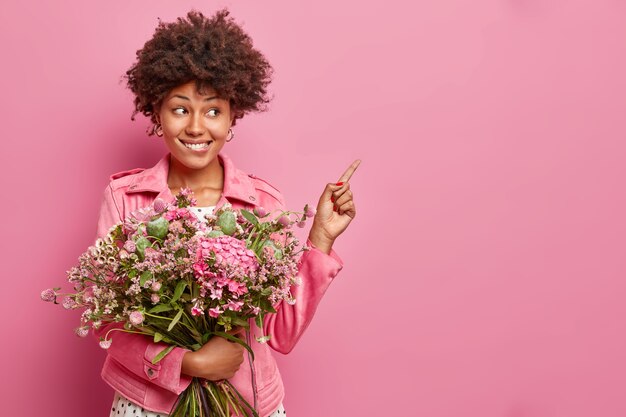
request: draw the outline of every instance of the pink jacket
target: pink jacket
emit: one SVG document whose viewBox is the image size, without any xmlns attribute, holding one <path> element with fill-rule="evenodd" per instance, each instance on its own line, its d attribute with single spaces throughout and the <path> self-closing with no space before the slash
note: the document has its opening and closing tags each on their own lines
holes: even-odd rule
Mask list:
<svg viewBox="0 0 626 417">
<path fill-rule="evenodd" d="M 282 302 L 275 314 L 267 315 L 263 330 L 273 338 L 266 344 L 260 344 L 252 337 L 251 346 L 255 354 L 254 371 L 258 395 L 257 410 L 260 416 L 267 416 L 277 409 L 284 397 L 284 388 L 278 368 L 269 348 L 285 353 L 290 352 L 308 326 L 323 295 L 333 279 L 342 268 L 342 261 L 332 250 L 329 256 L 314 247 L 302 256 L 299 272 L 302 284 L 291 289 L 297 301 L 293 306 Z M 156 365 L 151 364 L 151 359 L 167 345 L 153 342 L 150 337 L 113 330 L 109 335 L 112 340 L 101 374 L 104 381 L 127 398 L 148 410 L 166 413 L 170 412 L 178 396 L 191 383 L 191 378 L 181 373 L 182 359 L 188 349 L 176 348 Z M 170 155 L 166 154 L 154 167 L 147 169 L 135 169 L 112 175 L 111 180 L 104 193 L 97 230 L 97 237 L 103 237 L 113 225 L 121 221 L 132 211 L 149 205 L 158 197 L 167 201 L 174 199 L 167 185 Z M 217 206 L 229 202 L 236 208 L 252 208 L 259 206 L 272 210 L 284 207 L 284 201 L 280 192 L 263 180 L 238 170 L 226 155 L 220 154 L 219 158 L 224 169 L 224 185 L 222 195 Z M 244 362 L 234 377 L 230 380 L 249 403 L 253 404 L 252 376 L 247 356 L 244 354 Z M 109 329 L 122 326 L 118 323 L 110 323 L 93 332 L 96 337 L 104 336 Z"/>
</svg>

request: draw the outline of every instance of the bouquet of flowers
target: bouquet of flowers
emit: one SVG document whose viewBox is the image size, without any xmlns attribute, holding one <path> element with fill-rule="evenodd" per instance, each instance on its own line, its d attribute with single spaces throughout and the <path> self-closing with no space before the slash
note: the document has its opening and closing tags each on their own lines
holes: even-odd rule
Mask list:
<svg viewBox="0 0 626 417">
<path fill-rule="evenodd" d="M 63 297 L 62 304 L 66 309 L 84 309 L 76 334 L 85 338 L 91 328 L 97 329 L 105 323 L 118 322 L 124 325 L 112 328 L 100 341 L 100 346 L 106 350 L 114 340 L 108 334 L 115 330 L 146 335 L 170 345 L 154 358 L 153 363 L 160 361 L 176 346 L 196 351 L 212 337 L 223 337 L 242 345 L 253 355 L 251 347 L 244 341 L 227 332 L 239 326 L 249 331 L 252 320 L 262 331 L 256 341 L 265 342 L 272 336 L 263 333 L 264 315 L 276 312 L 274 308 L 279 302 L 296 303 L 290 292 L 291 285 L 298 285 L 297 266 L 300 254 L 309 248 L 300 245 L 291 228 L 294 223 L 301 227 L 316 211 L 307 205 L 302 212 L 288 212 L 270 213 L 259 207 L 252 211 L 234 209 L 228 203 L 200 221 L 190 209 L 196 202 L 190 190 L 182 190 L 173 202 L 168 203 L 160 199 L 155 200 L 152 206 L 137 211 L 122 223 L 114 225 L 105 237 L 100 238 L 79 257 L 79 264 L 68 271 L 68 279 L 76 292 L 63 294 L 56 288 L 44 290 L 41 295 L 43 300 L 58 303 L 57 298 Z M 175 417 L 226 417 L 232 414 L 259 417 L 256 411 L 227 380 L 211 381 L 193 377 L 191 384 L 180 396 L 170 416 Z"/>
</svg>

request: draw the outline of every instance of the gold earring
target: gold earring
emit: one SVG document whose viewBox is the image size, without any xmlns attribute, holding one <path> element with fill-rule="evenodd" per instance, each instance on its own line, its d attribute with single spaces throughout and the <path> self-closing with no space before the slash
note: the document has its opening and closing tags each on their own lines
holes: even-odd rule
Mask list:
<svg viewBox="0 0 626 417">
<path fill-rule="evenodd" d="M 162 125 L 159 123 L 157 123 L 154 128 L 153 130 L 155 134 L 159 137 L 162 137 L 163 135 Z"/>
</svg>

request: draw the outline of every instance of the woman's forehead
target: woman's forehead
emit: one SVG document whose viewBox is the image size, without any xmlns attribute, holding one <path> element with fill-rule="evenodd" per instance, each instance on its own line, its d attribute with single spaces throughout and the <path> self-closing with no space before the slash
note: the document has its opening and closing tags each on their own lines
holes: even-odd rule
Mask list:
<svg viewBox="0 0 626 417">
<path fill-rule="evenodd" d="M 168 94 L 167 99 L 177 97 L 201 100 L 206 100 L 216 98 L 222 98 L 220 94 L 212 87 L 205 83 L 198 85 L 198 81 L 190 81 L 173 88 Z"/>
</svg>

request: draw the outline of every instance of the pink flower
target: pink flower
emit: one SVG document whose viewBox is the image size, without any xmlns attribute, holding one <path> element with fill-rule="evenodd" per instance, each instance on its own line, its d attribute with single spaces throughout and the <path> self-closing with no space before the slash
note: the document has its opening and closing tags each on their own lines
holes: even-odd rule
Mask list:
<svg viewBox="0 0 626 417">
<path fill-rule="evenodd" d="M 73 298 L 69 297 L 65 297 L 63 301 L 63 307 L 66 309 L 71 309 L 75 307 L 76 307 L 77 304 Z"/>
<path fill-rule="evenodd" d="M 191 312 L 192 316 L 200 316 L 203 314 L 203 310 L 197 307 L 198 306 L 194 306 L 191 308 Z"/>
<path fill-rule="evenodd" d="M 304 228 L 306 226 L 306 222 L 305 221 L 301 221 L 297 223 L 297 226 L 300 228 Z"/>
<path fill-rule="evenodd" d="M 229 280 L 228 285 L 228 290 L 237 295 L 241 295 L 247 292 L 247 288 L 245 284 L 233 280 Z"/>
<path fill-rule="evenodd" d="M 136 248 L 136 246 L 135 242 L 131 240 L 127 240 L 124 245 L 124 249 L 130 253 L 131 253 L 135 252 Z"/>
<path fill-rule="evenodd" d="M 134 311 L 130 313 L 129 318 L 130 321 L 132 325 L 138 326 L 143 323 L 144 319 L 144 318 L 143 314 L 139 311 Z"/>
<path fill-rule="evenodd" d="M 261 207 L 257 207 L 256 209 L 255 207 L 254 213 L 259 217 L 265 217 L 268 213 L 268 212 L 265 208 Z"/>
<path fill-rule="evenodd" d="M 194 271 L 197 277 L 203 276 L 209 273 L 209 262 L 205 262 L 206 258 L 214 257 L 215 263 L 219 266 L 226 266 L 234 268 L 241 268 L 242 274 L 249 274 L 257 270 L 259 266 L 256 256 L 252 251 L 247 248 L 245 242 L 230 236 L 221 236 L 213 238 L 201 238 L 196 253 L 196 260 L 193 266 Z"/>
<path fill-rule="evenodd" d="M 80 337 L 84 337 L 83 338 L 87 336 L 89 332 L 89 328 L 86 326 L 82 326 L 84 327 L 79 327 L 75 329 L 75 334 Z"/>
<path fill-rule="evenodd" d="M 308 217 L 314 217 L 316 214 L 316 208 L 312 207 L 307 204 L 305 207 L 305 216 Z"/>
<path fill-rule="evenodd" d="M 154 304 L 158 303 L 160 300 L 160 296 L 157 294 L 152 294 L 151 297 L 151 302 Z"/>
<path fill-rule="evenodd" d="M 56 292 L 52 289 L 47 289 L 41 292 L 41 298 L 43 301 L 50 302 L 55 301 L 56 297 Z"/>
<path fill-rule="evenodd" d="M 159 251 L 151 247 L 147 247 L 144 251 L 144 255 L 147 260 L 157 260 L 159 259 L 161 255 Z"/>
<path fill-rule="evenodd" d="M 102 349 L 106 349 L 110 348 L 110 347 L 112 343 L 112 339 L 104 340 L 100 340 L 99 344 Z"/>
<path fill-rule="evenodd" d="M 222 312 L 223 314 L 223 309 L 222 311 L 219 307 L 214 307 L 216 308 L 210 308 L 209 311 L 209 315 L 214 318 L 220 317 L 219 316 Z"/>
<path fill-rule="evenodd" d="M 154 200 L 153 205 L 154 211 L 157 213 L 161 213 L 166 210 L 167 206 L 167 204 L 163 199 L 159 198 L 158 198 Z"/>
<path fill-rule="evenodd" d="M 214 300 L 219 299 L 221 299 L 223 291 L 221 288 L 215 288 L 217 289 L 211 288 L 211 291 L 210 298 Z"/>
<path fill-rule="evenodd" d="M 232 300 L 227 304 L 227 308 L 232 311 L 240 311 L 244 303 L 241 301 L 236 301 Z"/>
<path fill-rule="evenodd" d="M 179 219 L 195 219 L 195 215 L 186 208 L 178 208 L 174 207 L 169 209 L 164 215 L 165 219 L 171 222 L 171 221 Z"/>
<path fill-rule="evenodd" d="M 159 291 L 161 287 L 161 283 L 157 281 L 154 281 L 152 284 L 151 289 L 156 292 L 157 291 Z"/>
<path fill-rule="evenodd" d="M 283 215 L 279 217 L 278 222 L 279 223 L 284 226 L 287 227 L 291 224 L 291 222 L 290 218 L 286 215 Z"/>
</svg>

